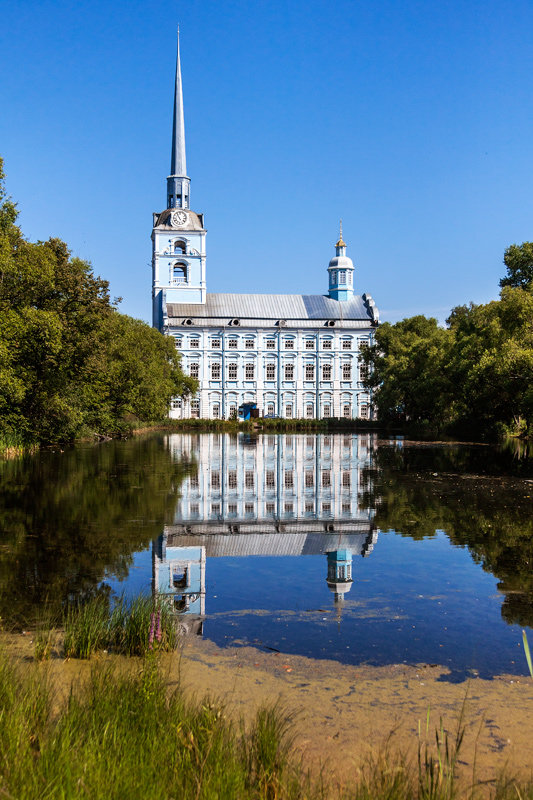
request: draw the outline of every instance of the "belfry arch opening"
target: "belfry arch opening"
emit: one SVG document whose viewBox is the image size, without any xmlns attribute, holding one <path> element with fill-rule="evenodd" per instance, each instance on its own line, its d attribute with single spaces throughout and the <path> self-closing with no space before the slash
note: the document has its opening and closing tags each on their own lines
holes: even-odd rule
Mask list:
<svg viewBox="0 0 533 800">
<path fill-rule="evenodd" d="M 176 240 L 174 243 L 174 253 L 177 253 L 186 254 L 187 250 L 187 245 L 185 241 L 181 240 Z"/>
<path fill-rule="evenodd" d="M 187 271 L 188 269 L 187 264 L 177 262 L 173 265 L 172 272 L 172 276 L 173 282 L 179 284 L 187 282 Z"/>
</svg>

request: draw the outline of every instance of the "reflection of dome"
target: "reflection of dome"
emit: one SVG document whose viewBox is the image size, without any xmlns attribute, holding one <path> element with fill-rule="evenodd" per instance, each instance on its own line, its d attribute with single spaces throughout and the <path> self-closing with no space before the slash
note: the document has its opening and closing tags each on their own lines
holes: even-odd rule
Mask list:
<svg viewBox="0 0 533 800">
<path fill-rule="evenodd" d="M 352 580 L 341 582 L 335 582 L 327 580 L 327 584 L 329 589 L 334 593 L 334 597 L 335 603 L 342 602 L 344 601 L 344 595 L 351 590 Z"/>
<path fill-rule="evenodd" d="M 328 567 L 328 572 L 326 581 L 329 589 L 335 594 L 335 603 L 342 602 L 346 593 L 351 590 L 352 580 L 352 552 L 348 549 L 340 549 L 335 551 L 331 551 L 327 553 Z"/>
</svg>

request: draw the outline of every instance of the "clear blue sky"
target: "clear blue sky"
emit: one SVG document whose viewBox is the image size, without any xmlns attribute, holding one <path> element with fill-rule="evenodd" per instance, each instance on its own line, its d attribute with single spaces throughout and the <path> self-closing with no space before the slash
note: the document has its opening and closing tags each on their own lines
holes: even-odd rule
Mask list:
<svg viewBox="0 0 533 800">
<path fill-rule="evenodd" d="M 193 210 L 204 212 L 208 233 L 208 291 L 326 293 L 327 271 L 341 216 L 349 252 L 356 266 L 356 292 L 371 292 L 384 318 L 392 321 L 420 312 L 443 320 L 452 306 L 470 301 L 485 302 L 498 296 L 504 248 L 533 238 L 533 4 L 530 0 L 417 2 L 413 0 L 210 0 L 167 3 L 132 0 L 77 2 L 2 0 L 0 20 L 0 153 L 4 156 L 9 192 L 19 204 L 21 225 L 29 239 L 64 238 L 75 254 L 91 261 L 97 273 L 110 280 L 112 294 L 123 296 L 122 311 L 150 320 L 151 212 L 163 210 L 169 166 L 176 28 L 180 22 L 188 162 Z"/>
</svg>

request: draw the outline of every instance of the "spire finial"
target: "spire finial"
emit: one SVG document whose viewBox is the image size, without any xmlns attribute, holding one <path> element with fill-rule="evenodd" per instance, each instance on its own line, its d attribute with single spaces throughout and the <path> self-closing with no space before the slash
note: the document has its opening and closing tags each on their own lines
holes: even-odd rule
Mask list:
<svg viewBox="0 0 533 800">
<path fill-rule="evenodd" d="M 339 239 L 337 243 L 336 242 L 336 247 L 346 247 L 346 243 L 343 240 L 343 232 L 342 219 L 340 219 L 339 234 Z"/>
</svg>

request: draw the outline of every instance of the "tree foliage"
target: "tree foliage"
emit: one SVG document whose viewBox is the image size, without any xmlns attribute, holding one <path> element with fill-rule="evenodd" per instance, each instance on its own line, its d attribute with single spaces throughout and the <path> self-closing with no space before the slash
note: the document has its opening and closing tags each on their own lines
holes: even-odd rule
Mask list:
<svg viewBox="0 0 533 800">
<path fill-rule="evenodd" d="M 503 287 L 507 286 L 526 289 L 533 281 L 533 242 L 524 242 L 520 245 L 514 244 L 507 248 L 504 255 L 504 260 L 507 270 L 507 274 L 500 281 L 500 286 Z"/>
<path fill-rule="evenodd" d="M 376 330 L 375 345 L 364 353 L 363 357 L 372 370 L 366 384 L 375 390 L 375 403 L 380 421 L 406 424 L 417 433 L 459 432 L 470 436 L 491 435 L 501 428 L 531 434 L 533 426 L 533 282 L 519 281 L 515 273 L 514 286 L 509 282 L 503 286 L 499 300 L 482 305 L 456 306 L 449 316 L 446 329 L 438 326 L 436 320 L 419 316 L 403 320 L 393 325 L 386 323 Z M 519 249 L 515 244 L 506 251 L 506 256 L 514 249 L 526 253 L 529 247 L 533 256 L 533 245 L 525 243 Z"/>
<path fill-rule="evenodd" d="M 17 209 L 5 193 L 2 164 L 0 159 L 0 420 L 3 430 L 11 431 L 29 440 L 48 441 L 71 439 L 85 432 L 109 433 L 118 431 L 127 419 L 157 420 L 166 416 L 171 396 L 186 394 L 196 388 L 196 383 L 182 374 L 173 342 L 142 322 L 120 314 L 110 299 L 108 282 L 94 275 L 89 263 L 72 257 L 65 243 L 55 238 L 42 242 L 27 242 L 16 224 Z"/>
</svg>

